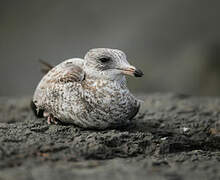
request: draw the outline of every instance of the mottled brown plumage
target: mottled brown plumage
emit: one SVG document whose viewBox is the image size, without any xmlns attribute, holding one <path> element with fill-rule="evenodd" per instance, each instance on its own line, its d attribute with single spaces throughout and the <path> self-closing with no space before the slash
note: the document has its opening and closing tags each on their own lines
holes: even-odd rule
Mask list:
<svg viewBox="0 0 220 180">
<path fill-rule="evenodd" d="M 44 76 L 37 87 L 33 98 L 33 102 L 37 109 L 37 111 L 44 110 L 44 116 L 47 116 L 49 123 L 58 118 L 61 122 L 72 123 L 84 128 L 104 129 L 110 127 L 123 126 L 129 123 L 132 118 L 137 114 L 141 103 L 131 94 L 126 85 L 126 80 L 124 74 L 127 74 L 139 77 L 143 75 L 141 71 L 132 66 L 127 62 L 125 54 L 121 50 L 102 48 L 89 50 L 84 59 L 75 58 L 67 60 L 53 68 Z"/>
</svg>

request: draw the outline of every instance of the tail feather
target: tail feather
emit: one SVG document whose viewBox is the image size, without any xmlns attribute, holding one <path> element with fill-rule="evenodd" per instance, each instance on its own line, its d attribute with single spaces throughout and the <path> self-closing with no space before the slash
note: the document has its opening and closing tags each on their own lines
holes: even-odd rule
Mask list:
<svg viewBox="0 0 220 180">
<path fill-rule="evenodd" d="M 36 117 L 40 118 L 44 117 L 43 114 L 44 114 L 44 110 L 42 109 L 38 109 L 32 100 L 30 103 L 30 106 L 33 112 Z M 39 63 L 40 63 L 42 67 L 41 66 L 41 71 L 43 74 L 47 74 L 53 67 L 53 66 L 41 59 L 39 59 Z"/>
<path fill-rule="evenodd" d="M 48 63 L 41 59 L 39 59 L 39 63 L 42 65 L 41 70 L 41 71 L 43 74 L 47 74 L 53 67 L 52 65 Z"/>
</svg>

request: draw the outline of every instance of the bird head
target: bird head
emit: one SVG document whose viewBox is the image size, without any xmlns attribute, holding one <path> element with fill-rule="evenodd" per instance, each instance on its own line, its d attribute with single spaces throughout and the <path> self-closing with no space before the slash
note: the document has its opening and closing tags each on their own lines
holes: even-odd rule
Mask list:
<svg viewBox="0 0 220 180">
<path fill-rule="evenodd" d="M 125 76 L 123 75 L 128 75 L 136 77 L 140 77 L 143 76 L 143 72 L 135 67 L 129 64 L 129 62 L 127 61 L 125 53 L 120 50 L 114 49 L 102 48 L 98 48 L 96 49 L 92 49 L 87 52 L 85 56 L 86 63 L 85 64 L 86 68 L 88 72 L 87 73 L 93 76 L 105 79 L 109 79 L 113 80 Z"/>
</svg>

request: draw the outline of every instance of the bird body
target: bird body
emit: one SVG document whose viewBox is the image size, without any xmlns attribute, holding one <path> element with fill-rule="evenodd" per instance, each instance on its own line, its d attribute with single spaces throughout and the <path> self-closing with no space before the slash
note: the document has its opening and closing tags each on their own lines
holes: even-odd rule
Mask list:
<svg viewBox="0 0 220 180">
<path fill-rule="evenodd" d="M 114 66 L 120 67 L 117 64 L 119 60 L 123 61 L 125 57 L 124 53 L 122 51 L 102 48 L 103 49 L 96 49 L 89 51 L 89 54 L 83 59 L 76 58 L 67 60 L 53 68 L 44 76 L 37 87 L 33 98 L 33 102 L 37 108 L 37 110 L 44 110 L 48 117 L 59 119 L 61 122 L 72 123 L 84 128 L 103 129 L 110 127 L 124 126 L 129 123 L 132 118 L 137 114 L 141 103 L 131 94 L 126 85 L 126 80 L 125 76 L 121 74 L 121 70 L 115 70 Z M 103 67 L 107 65 L 106 59 L 103 59 L 103 55 L 110 56 L 112 60 L 117 56 L 120 58 L 115 60 L 114 65 L 108 63 L 108 67 Z M 94 59 L 90 58 L 95 56 L 94 53 L 101 53 Z M 100 63 L 100 57 L 102 58 L 102 62 Z"/>
</svg>

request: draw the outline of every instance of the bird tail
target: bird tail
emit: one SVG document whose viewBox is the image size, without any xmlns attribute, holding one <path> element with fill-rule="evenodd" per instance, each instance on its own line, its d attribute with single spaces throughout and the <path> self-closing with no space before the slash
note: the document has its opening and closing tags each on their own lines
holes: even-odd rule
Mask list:
<svg viewBox="0 0 220 180">
<path fill-rule="evenodd" d="M 45 61 L 41 59 L 40 59 L 38 60 L 41 65 L 41 72 L 44 74 L 46 74 L 54 67 Z M 33 112 L 36 117 L 41 118 L 43 117 L 44 110 L 40 109 L 38 110 L 36 106 L 32 100 L 31 99 L 30 106 Z"/>
<path fill-rule="evenodd" d="M 53 67 L 52 65 L 41 59 L 39 59 L 39 63 L 41 64 L 41 71 L 43 74 L 47 74 Z"/>
</svg>

